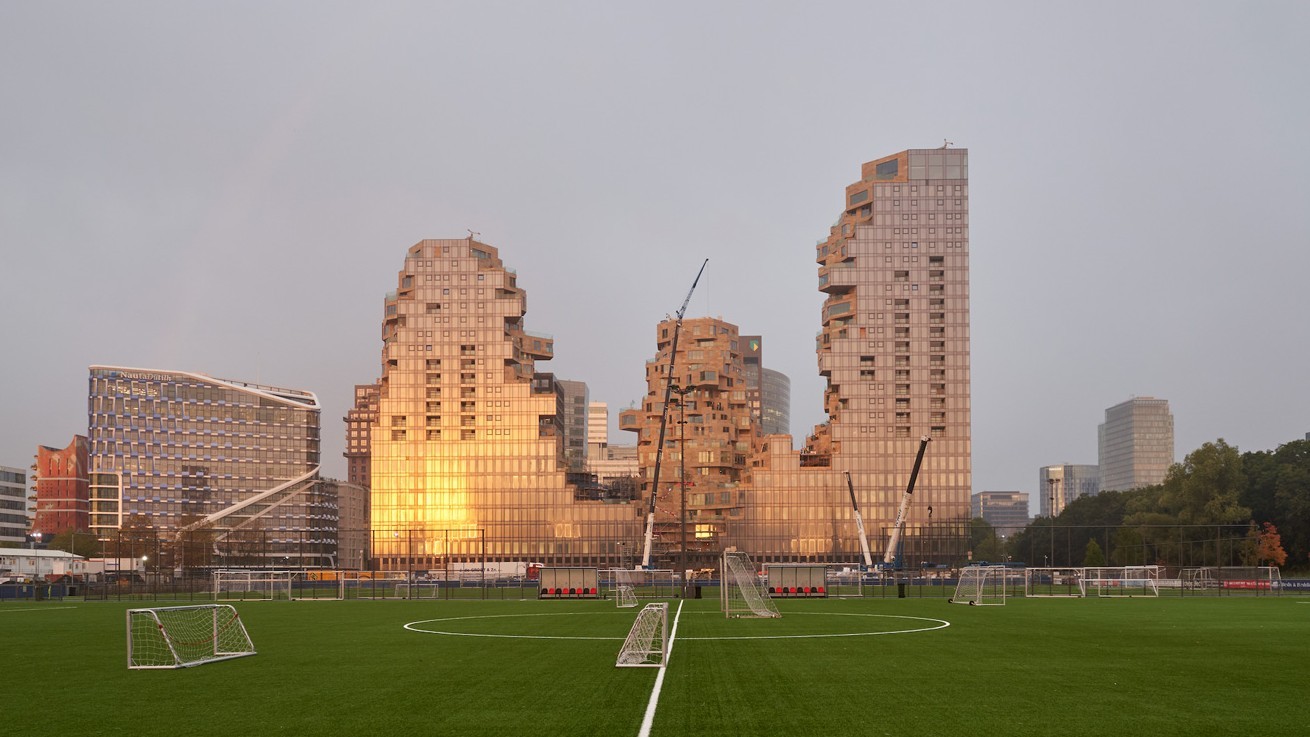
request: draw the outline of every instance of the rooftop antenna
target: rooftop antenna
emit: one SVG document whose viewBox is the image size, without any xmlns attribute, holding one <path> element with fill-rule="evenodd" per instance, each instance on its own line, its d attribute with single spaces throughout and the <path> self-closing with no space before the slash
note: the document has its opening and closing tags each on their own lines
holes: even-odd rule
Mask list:
<svg viewBox="0 0 1310 737">
<path fill-rule="evenodd" d="M 949 141 L 943 138 L 944 142 L 942 147 L 940 148 L 945 149 L 946 149 L 954 145 L 954 143 Z"/>
<path fill-rule="evenodd" d="M 469 239 L 472 240 L 476 237 L 480 237 L 481 233 L 470 229 L 466 229 L 469 234 Z"/>
</svg>

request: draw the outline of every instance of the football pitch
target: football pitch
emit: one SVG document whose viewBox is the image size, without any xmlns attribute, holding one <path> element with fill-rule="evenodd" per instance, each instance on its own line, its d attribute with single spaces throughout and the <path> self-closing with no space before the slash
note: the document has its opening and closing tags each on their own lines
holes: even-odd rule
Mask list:
<svg viewBox="0 0 1310 737">
<path fill-rule="evenodd" d="M 1310 597 L 1012 600 L 1003 607 L 960 606 L 938 599 L 779 600 L 780 619 L 724 619 L 716 599 L 671 601 L 668 627 L 676 632 L 651 724 L 650 735 L 1233 735 L 1310 733 Z M 125 652 L 125 603 L 68 601 L 0 604 L 0 694 L 4 694 L 6 735 L 533 735 L 638 736 L 660 669 L 615 667 L 615 657 L 638 610 L 616 609 L 610 601 L 360 601 L 235 603 L 259 655 L 179 670 L 128 670 Z"/>
</svg>

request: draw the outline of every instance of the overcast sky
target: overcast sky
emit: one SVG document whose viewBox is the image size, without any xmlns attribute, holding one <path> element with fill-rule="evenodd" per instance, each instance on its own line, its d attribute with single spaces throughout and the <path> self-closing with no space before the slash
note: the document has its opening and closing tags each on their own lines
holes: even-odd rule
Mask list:
<svg viewBox="0 0 1310 737">
<path fill-rule="evenodd" d="M 62 446 L 86 428 L 87 367 L 93 363 L 188 371 L 315 391 L 324 405 L 324 472 L 344 477 L 342 421 L 356 385 L 379 376 L 383 302 L 412 243 L 477 233 L 500 252 L 528 292 L 527 329 L 556 336 L 556 358 L 537 367 L 587 384 L 613 415 L 641 397 L 657 321 L 678 309 L 703 258 L 711 259 L 686 315 L 717 315 L 763 337 L 765 363 L 792 378 L 792 429 L 798 443 L 824 417 L 813 345 L 821 313 L 813 244 L 826 236 L 863 161 L 948 140 L 970 151 L 974 490 L 1036 490 L 1040 465 L 1097 462 L 1096 433 L 1106 408 L 1137 395 L 1168 399 L 1175 417 L 1178 457 L 1220 436 L 1243 450 L 1266 450 L 1310 432 L 1305 284 L 1310 255 L 1310 3 L 864 3 L 329 3 L 0 3 L 0 465 L 28 467 L 38 444 Z"/>
</svg>

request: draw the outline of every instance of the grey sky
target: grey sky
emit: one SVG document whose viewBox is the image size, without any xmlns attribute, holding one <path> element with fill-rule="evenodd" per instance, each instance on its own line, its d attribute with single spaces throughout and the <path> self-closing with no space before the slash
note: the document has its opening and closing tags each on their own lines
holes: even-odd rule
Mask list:
<svg viewBox="0 0 1310 737">
<path fill-rule="evenodd" d="M 528 329 L 555 335 L 557 358 L 538 367 L 586 383 L 615 413 L 640 397 L 657 321 L 678 308 L 703 257 L 711 260 L 687 316 L 717 315 L 765 337 L 765 363 L 791 376 L 793 432 L 799 442 L 822 415 L 813 344 L 821 303 L 813 257 L 863 161 L 948 140 L 970 150 L 974 490 L 1035 490 L 1039 465 L 1096 462 L 1096 429 L 1105 408 L 1139 394 L 1170 400 L 1180 455 L 1220 436 L 1246 450 L 1270 449 L 1310 431 L 1304 280 L 1310 269 L 1309 3 L 748 3 L 9 3 L 0 4 L 0 392 L 0 465 L 28 466 L 38 444 L 62 445 L 85 428 L 86 367 L 95 363 L 182 370 L 311 390 L 324 402 L 324 470 L 342 477 L 342 422 L 354 386 L 379 376 L 381 303 L 413 242 L 477 232 L 500 251 L 529 293 Z"/>
</svg>

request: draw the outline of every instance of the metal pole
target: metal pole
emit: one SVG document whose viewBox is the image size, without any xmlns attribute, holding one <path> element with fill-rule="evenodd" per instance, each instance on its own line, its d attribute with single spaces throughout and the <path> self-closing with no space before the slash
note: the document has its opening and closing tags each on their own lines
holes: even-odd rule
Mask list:
<svg viewBox="0 0 1310 737">
<path fill-rule="evenodd" d="M 680 500 L 680 565 L 683 578 L 683 598 L 686 598 L 691 584 L 687 579 L 687 539 L 686 534 L 687 514 L 685 469 L 686 471 L 685 412 L 686 395 L 689 388 L 685 388 L 679 391 L 680 427 L 680 485 L 681 489 Z"/>
</svg>

